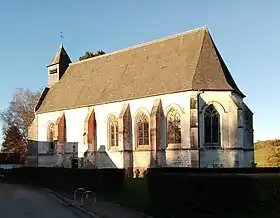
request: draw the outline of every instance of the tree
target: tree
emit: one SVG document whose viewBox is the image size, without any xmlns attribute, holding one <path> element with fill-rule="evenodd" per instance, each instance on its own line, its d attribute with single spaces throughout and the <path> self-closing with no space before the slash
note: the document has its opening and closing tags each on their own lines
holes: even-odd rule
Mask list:
<svg viewBox="0 0 280 218">
<path fill-rule="evenodd" d="M 83 60 L 94 57 L 99 56 L 104 54 L 106 53 L 102 50 L 100 50 L 94 53 L 92 52 L 86 52 L 85 55 L 84 55 L 80 57 L 79 58 L 80 61 Z"/>
<path fill-rule="evenodd" d="M 27 155 L 26 154 L 24 140 L 21 133 L 17 127 L 15 126 L 11 126 L 5 131 L 4 136 L 4 140 L 2 144 L 2 152 L 7 153 L 19 153 L 23 156 Z"/>
<path fill-rule="evenodd" d="M 27 147 L 27 141 L 28 127 L 33 121 L 35 116 L 34 113 L 34 109 L 41 95 L 41 90 L 34 92 L 28 89 L 17 89 L 14 94 L 12 99 L 7 109 L 0 112 L 0 119 L 3 123 L 3 127 L 2 131 L 4 136 L 5 136 L 13 130 L 15 135 L 16 132 L 14 128 L 17 128 L 21 135 L 24 143 L 25 147 Z M 9 144 L 6 149 L 7 150 L 9 148 L 11 152 L 16 148 L 12 149 L 10 145 L 14 144 L 17 145 L 18 141 L 5 142 L 5 138 L 3 143 Z M 18 138 L 14 137 L 10 137 L 9 140 L 13 139 L 18 140 Z"/>
<path fill-rule="evenodd" d="M 260 141 L 256 142 L 254 148 L 255 146 L 255 161 L 259 167 L 280 167 L 280 140 L 278 139 L 274 140 L 272 140 Z"/>
<path fill-rule="evenodd" d="M 275 146 L 270 148 L 269 149 L 269 153 L 267 157 L 267 162 L 269 166 L 274 167 L 280 167 L 280 146 Z"/>
</svg>

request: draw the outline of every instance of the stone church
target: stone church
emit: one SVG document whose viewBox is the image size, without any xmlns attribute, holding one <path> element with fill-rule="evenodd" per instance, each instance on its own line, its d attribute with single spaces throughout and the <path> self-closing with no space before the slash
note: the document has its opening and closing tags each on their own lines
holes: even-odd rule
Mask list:
<svg viewBox="0 0 280 218">
<path fill-rule="evenodd" d="M 43 92 L 35 110 L 35 118 L 29 129 L 29 163 L 49 167 L 114 168 L 124 168 L 129 172 L 143 174 L 148 167 L 252 167 L 254 163 L 253 124 L 253 114 L 243 100 L 245 96 L 236 84 L 220 54 L 207 28 L 200 28 L 99 56 L 72 63 L 64 47 L 60 47 L 53 60 L 48 66 L 48 86 Z"/>
</svg>

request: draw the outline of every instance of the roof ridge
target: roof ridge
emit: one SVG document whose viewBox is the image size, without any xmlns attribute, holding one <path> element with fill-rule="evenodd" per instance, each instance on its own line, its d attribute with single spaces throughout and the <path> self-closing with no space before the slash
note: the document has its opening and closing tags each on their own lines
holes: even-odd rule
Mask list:
<svg viewBox="0 0 280 218">
<path fill-rule="evenodd" d="M 202 39 L 201 46 L 199 52 L 199 54 L 197 60 L 196 65 L 193 76 L 192 81 L 192 85 L 193 83 L 193 81 L 195 76 L 197 72 L 197 70 L 201 56 L 204 43 L 206 36 L 207 32 L 209 35 L 209 32 L 206 26 L 205 29 L 204 35 Z"/>
<path fill-rule="evenodd" d="M 206 28 L 202 42 L 199 56 L 196 65 L 197 63 L 193 76 L 192 83 L 193 89 L 196 85 L 196 89 L 199 89 L 199 85 L 197 85 L 197 79 L 200 78 L 198 82 L 201 83 L 203 80 L 205 84 L 206 82 L 205 78 L 209 76 L 206 75 L 209 74 L 201 69 L 200 68 L 200 63 L 205 57 L 204 53 L 209 53 L 209 48 L 208 49 L 206 48 L 210 46 L 211 48 L 210 49 L 214 52 L 213 55 L 215 55 L 215 59 L 216 61 L 219 66 L 218 68 L 222 71 L 219 71 L 223 77 L 225 81 L 225 84 L 232 90 L 238 93 L 242 96 L 245 97 L 245 95 L 240 91 L 226 65 L 214 41 L 213 40 L 211 35 L 208 29 Z M 208 50 L 204 51 L 204 47 Z"/>
<path fill-rule="evenodd" d="M 107 57 L 108 56 L 113 55 L 124 52 L 147 46 L 157 43 L 162 42 L 167 40 L 172 39 L 189 34 L 199 31 L 203 30 L 207 30 L 207 27 L 203 26 L 204 27 L 201 27 L 186 31 L 168 36 L 157 39 L 156 39 L 149 41 L 125 48 L 119 50 L 113 51 L 109 53 L 86 59 L 84 60 L 70 63 L 70 65 L 74 65 L 82 63 L 96 59 L 101 58 Z"/>
<path fill-rule="evenodd" d="M 223 71 L 225 79 L 226 79 L 227 83 L 230 87 L 241 95 L 241 96 L 246 97 L 238 87 L 226 64 L 223 58 L 214 41 L 211 35 L 209 35 L 210 39 L 212 44 L 217 57 L 219 61 L 219 63 Z"/>
</svg>

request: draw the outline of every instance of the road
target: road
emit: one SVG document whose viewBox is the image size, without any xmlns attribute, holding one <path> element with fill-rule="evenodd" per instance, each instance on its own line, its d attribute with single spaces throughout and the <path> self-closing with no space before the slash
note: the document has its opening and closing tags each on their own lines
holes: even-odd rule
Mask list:
<svg viewBox="0 0 280 218">
<path fill-rule="evenodd" d="M 3 184 L 3 182 L 0 186 L 0 217 L 7 218 L 60 218 L 64 217 L 71 218 L 86 218 L 80 212 L 76 210 L 61 203 L 56 199 L 43 191 L 30 187 L 26 187 L 18 185 Z"/>
</svg>

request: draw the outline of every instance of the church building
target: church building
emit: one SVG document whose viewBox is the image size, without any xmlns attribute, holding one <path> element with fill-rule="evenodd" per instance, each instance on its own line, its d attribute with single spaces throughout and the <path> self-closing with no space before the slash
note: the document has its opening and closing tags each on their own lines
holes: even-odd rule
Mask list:
<svg viewBox="0 0 280 218">
<path fill-rule="evenodd" d="M 53 60 L 48 66 L 48 86 L 43 92 L 35 110 L 35 118 L 29 129 L 29 164 L 34 163 L 38 166 L 55 167 L 104 168 L 125 168 L 126 172 L 143 175 L 148 167 L 254 167 L 253 120 L 253 114 L 243 100 L 245 96 L 236 84 L 220 54 L 207 28 L 201 28 L 193 30 L 88 59 L 72 63 L 64 47 L 60 47 Z"/>
</svg>

